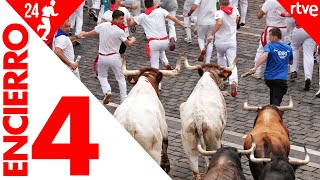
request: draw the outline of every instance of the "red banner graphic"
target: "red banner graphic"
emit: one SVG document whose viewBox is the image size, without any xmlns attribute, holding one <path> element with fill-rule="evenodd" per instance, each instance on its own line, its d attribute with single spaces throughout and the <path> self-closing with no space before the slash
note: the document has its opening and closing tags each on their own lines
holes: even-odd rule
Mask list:
<svg viewBox="0 0 320 180">
<path fill-rule="evenodd" d="M 296 21 L 301 27 L 303 27 L 306 32 L 315 40 L 318 45 L 320 44 L 320 34 L 318 31 L 318 27 L 320 27 L 320 20 L 319 13 L 320 1 L 318 0 L 299 0 L 301 1 L 295 0 L 278 0 L 281 4 L 287 11 Z"/>
<path fill-rule="evenodd" d="M 57 29 L 61 26 L 66 19 L 77 9 L 84 0 L 74 0 L 70 1 L 62 0 L 40 0 L 42 1 L 36 0 L 6 0 L 15 10 L 29 25 L 39 36 L 39 37 L 45 41 L 47 41 L 52 38 Z"/>
</svg>

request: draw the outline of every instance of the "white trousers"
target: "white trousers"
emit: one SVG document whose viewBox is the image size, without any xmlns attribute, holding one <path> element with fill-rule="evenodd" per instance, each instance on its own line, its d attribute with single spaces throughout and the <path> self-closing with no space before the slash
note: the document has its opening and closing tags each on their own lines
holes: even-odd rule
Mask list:
<svg viewBox="0 0 320 180">
<path fill-rule="evenodd" d="M 100 9 L 100 0 L 84 0 L 86 1 L 89 8 L 96 9 L 96 10 Z"/>
<path fill-rule="evenodd" d="M 121 71 L 121 67 L 120 54 L 116 54 L 108 56 L 103 56 L 99 55 L 98 64 L 97 62 L 98 77 L 104 96 L 107 92 L 111 92 L 111 87 L 108 81 L 108 72 L 109 68 L 111 68 L 114 74 L 116 79 L 118 82 L 120 93 L 121 102 L 123 102 L 127 96 L 127 87 L 126 83 L 125 78 Z"/>
<path fill-rule="evenodd" d="M 198 42 L 200 50 L 201 50 L 205 47 L 206 39 L 206 38 L 210 36 L 214 25 L 198 25 L 197 31 L 198 33 Z M 213 42 L 212 42 L 208 44 L 206 51 L 205 59 L 205 63 L 209 64 L 211 59 L 213 47 Z"/>
<path fill-rule="evenodd" d="M 77 35 L 81 33 L 82 32 L 83 20 L 83 7 L 85 2 L 83 2 L 73 13 L 70 17 L 71 28 L 74 28 L 75 26 L 75 35 Z"/>
<path fill-rule="evenodd" d="M 240 23 L 245 23 L 248 6 L 248 0 L 236 0 L 232 0 L 231 3 L 232 6 L 238 8 L 239 1 L 240 1 Z"/>
<path fill-rule="evenodd" d="M 168 48 L 169 42 L 168 40 L 153 40 L 149 42 L 150 50 L 150 54 L 151 58 L 150 59 L 151 63 L 151 67 L 158 68 L 159 70 L 159 59 L 160 59 L 166 64 L 168 64 L 169 63 L 165 53 L 165 50 Z"/>
<path fill-rule="evenodd" d="M 259 46 L 256 53 L 255 60 L 254 59 L 255 64 L 256 64 L 260 57 L 264 52 L 264 48 L 261 42 L 261 40 L 259 40 Z M 269 30 L 273 27 L 268 27 L 266 35 L 267 45 L 270 42 L 269 37 Z M 282 38 L 286 36 L 287 32 L 286 34 L 287 29 L 285 28 L 280 28 L 280 29 L 282 33 Z M 257 75 L 259 73 L 261 73 L 261 64 L 256 70 Z"/>
<path fill-rule="evenodd" d="M 218 65 L 225 66 L 231 66 L 236 56 L 237 50 L 236 43 L 228 43 L 226 44 L 215 44 L 217 52 Z M 235 67 L 232 71 L 232 73 L 229 78 L 229 84 L 233 83 L 234 82 L 238 84 L 238 80 L 237 67 Z M 227 63 L 226 61 L 227 59 Z"/>
<path fill-rule="evenodd" d="M 101 10 L 99 12 L 97 24 L 98 26 L 101 22 L 101 20 L 103 16 L 104 12 L 104 5 L 101 5 Z"/>
<path fill-rule="evenodd" d="M 130 5 L 134 4 L 138 6 L 139 7 L 135 10 L 131 10 L 131 9 L 129 10 L 130 12 L 133 16 L 137 16 L 141 14 L 141 0 L 123 0 L 122 4 L 123 3 L 125 5 Z"/>
<path fill-rule="evenodd" d="M 303 28 L 294 28 L 292 32 L 292 41 L 291 45 L 293 52 L 293 63 L 290 67 L 290 71 L 292 72 L 294 71 L 298 71 L 299 61 L 300 55 L 300 51 L 301 45 L 303 48 L 303 66 L 304 68 L 305 80 L 308 79 L 312 80 L 313 69 L 314 63 L 314 58 L 313 54 L 316 43 L 315 42 L 305 31 Z"/>
<path fill-rule="evenodd" d="M 175 24 L 172 20 L 168 19 L 169 36 L 169 39 L 173 37 L 176 42 L 177 40 L 176 33 Z M 176 11 L 170 11 L 169 14 L 174 17 L 176 16 Z"/>
<path fill-rule="evenodd" d="M 191 30 L 191 22 L 195 22 L 193 23 L 197 24 L 197 17 L 195 16 L 192 16 L 188 17 L 184 17 L 184 24 L 190 26 L 187 28 L 185 28 L 186 36 L 188 39 L 192 39 Z"/>
<path fill-rule="evenodd" d="M 285 38 L 284 42 L 291 43 L 292 37 L 292 31 L 296 25 L 295 20 L 291 17 L 286 17 L 287 31 L 287 36 Z"/>
</svg>

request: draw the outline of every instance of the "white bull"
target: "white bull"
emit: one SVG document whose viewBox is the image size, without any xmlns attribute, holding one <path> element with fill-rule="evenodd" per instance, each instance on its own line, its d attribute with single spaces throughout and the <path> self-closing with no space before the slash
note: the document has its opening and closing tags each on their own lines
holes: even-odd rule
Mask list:
<svg viewBox="0 0 320 180">
<path fill-rule="evenodd" d="M 158 86 L 162 78 L 162 75 L 167 76 L 171 76 L 179 74 L 181 61 L 180 63 L 180 56 L 177 63 L 176 69 L 171 71 L 154 69 L 150 67 L 137 70 L 127 71 L 125 67 L 125 61 L 123 60 L 122 70 L 125 75 L 131 77 L 131 80 L 138 80 L 128 95 L 126 99 L 115 111 L 114 116 L 124 127 L 130 134 L 161 167 L 168 173 L 170 170 L 170 163 L 167 155 L 168 137 L 168 128 L 165 119 L 165 111 L 162 104 L 158 98 L 159 92 Z"/>
<path fill-rule="evenodd" d="M 231 70 L 235 67 L 236 59 L 231 67 L 221 67 L 217 65 L 209 64 L 193 66 L 189 65 L 186 56 L 185 59 L 185 64 L 188 69 L 198 70 L 202 76 L 191 94 L 185 103 L 182 103 L 180 107 L 180 112 L 182 127 L 182 144 L 192 170 L 194 179 L 200 179 L 200 175 L 198 165 L 198 155 L 199 151 L 197 148 L 198 143 L 206 150 L 218 150 L 221 146 L 221 138 L 225 127 L 227 115 L 227 110 L 225 101 L 220 89 L 223 84 L 221 78 L 225 79 L 231 75 Z M 209 157 L 205 157 L 205 172 L 207 172 L 209 164 Z"/>
</svg>

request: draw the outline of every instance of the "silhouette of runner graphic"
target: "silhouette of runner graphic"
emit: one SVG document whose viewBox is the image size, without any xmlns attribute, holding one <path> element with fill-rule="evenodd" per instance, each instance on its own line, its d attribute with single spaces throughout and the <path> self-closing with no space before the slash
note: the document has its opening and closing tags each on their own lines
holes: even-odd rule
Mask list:
<svg viewBox="0 0 320 180">
<path fill-rule="evenodd" d="M 41 29 L 45 29 L 45 31 L 41 39 L 45 41 L 47 40 L 47 36 L 50 32 L 51 27 L 50 20 L 50 16 L 56 16 L 60 15 L 58 13 L 54 13 L 54 9 L 53 8 L 56 3 L 55 0 L 51 0 L 50 2 L 50 6 L 46 6 L 42 8 L 42 19 L 41 19 L 43 24 L 38 25 L 37 30 L 38 32 Z"/>
</svg>

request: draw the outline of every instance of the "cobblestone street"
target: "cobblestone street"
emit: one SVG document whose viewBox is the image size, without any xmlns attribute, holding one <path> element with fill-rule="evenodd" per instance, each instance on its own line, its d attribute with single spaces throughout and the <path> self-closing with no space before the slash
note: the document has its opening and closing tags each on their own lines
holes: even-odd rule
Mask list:
<svg viewBox="0 0 320 180">
<path fill-rule="evenodd" d="M 318 64 L 314 65 L 313 77 L 309 91 L 304 91 L 304 77 L 302 61 L 301 59 L 298 77 L 294 80 L 289 80 L 289 93 L 293 100 L 294 105 L 293 110 L 285 112 L 283 119 L 290 132 L 290 142 L 294 147 L 291 151 L 291 156 L 298 158 L 302 158 L 304 144 L 309 150 L 311 162 L 307 165 L 299 167 L 296 172 L 296 179 L 301 179 L 308 180 L 315 179 L 320 179 L 320 99 L 314 96 L 319 87 L 319 77 Z M 169 155 L 171 166 L 170 177 L 173 179 L 192 179 L 192 173 L 181 144 L 180 127 L 180 114 L 179 107 L 181 103 L 185 102 L 199 79 L 198 71 L 187 70 L 182 63 L 181 72 L 177 77 L 164 77 L 162 81 L 162 90 L 160 95 L 160 99 L 165 109 L 169 128 Z M 248 103 L 254 105 L 264 105 L 269 103 L 269 91 L 263 79 L 259 80 L 250 77 L 243 79 L 239 79 L 238 92 L 238 96 L 234 98 L 230 96 L 225 97 L 228 110 L 227 124 L 223 138 L 223 144 L 242 148 L 244 137 L 252 128 L 256 113 L 243 110 L 243 104 L 247 98 Z M 238 60 L 237 64 L 239 76 L 254 66 L 254 59 L 258 46 L 260 34 L 264 29 L 265 19 L 258 20 L 256 16 L 258 10 L 258 6 L 264 2 L 263 0 L 248 0 L 249 5 L 246 25 L 239 30 L 237 34 L 238 46 Z M 81 80 L 88 89 L 99 99 L 103 99 L 102 91 L 98 80 L 95 76 L 92 70 L 93 60 L 96 56 L 98 51 L 98 37 L 83 40 L 81 45 L 75 47 L 75 54 L 83 56 L 79 66 L 80 68 Z M 137 41 L 134 46 L 127 48 L 126 55 L 127 69 L 137 69 L 151 65 L 145 54 L 145 45 L 146 39 L 141 26 L 137 26 L 137 31 L 131 35 L 136 37 Z M 181 27 L 176 26 L 178 39 L 175 51 L 166 51 L 167 56 L 171 65 L 175 66 L 178 55 L 186 51 L 188 55 L 189 64 L 193 65 L 197 63 L 197 58 L 200 51 L 198 46 L 197 39 L 193 37 L 193 42 L 189 44 L 184 43 L 185 32 Z M 120 100 L 118 85 L 111 70 L 109 70 L 109 82 L 112 88 L 113 95 L 111 101 L 112 103 L 119 104 Z M 84 31 L 91 31 L 97 23 L 88 17 L 88 13 L 84 12 Z M 253 179 L 248 164 L 248 159 L 242 156 L 243 171 L 247 179 Z M 178 0 L 179 4 L 179 9 L 177 13 L 178 19 L 183 20 L 182 15 L 183 0 Z M 216 51 L 214 46 L 211 62 L 216 64 Z M 288 95 L 285 95 L 281 105 L 288 105 Z M 127 83 L 129 92 L 133 86 Z M 109 108 L 111 114 L 115 108 Z M 229 90 L 229 86 L 226 86 L 226 90 Z M 203 167 L 203 161 L 199 164 Z M 164 69 L 163 63 L 160 67 Z"/>
</svg>

